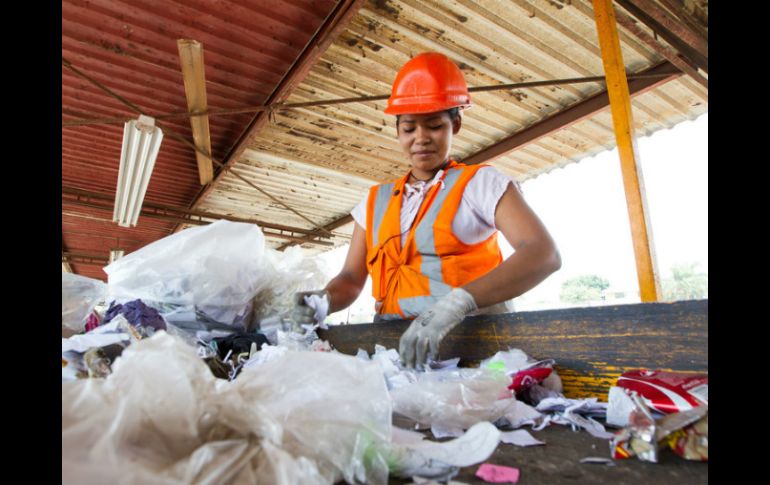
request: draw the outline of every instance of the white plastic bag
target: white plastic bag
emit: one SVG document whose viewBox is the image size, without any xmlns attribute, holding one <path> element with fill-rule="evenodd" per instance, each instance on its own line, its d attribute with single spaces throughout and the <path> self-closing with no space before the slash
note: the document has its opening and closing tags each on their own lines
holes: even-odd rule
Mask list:
<svg viewBox="0 0 770 485">
<path fill-rule="evenodd" d="M 328 272 L 319 258 L 309 256 L 305 250 L 298 246 L 291 246 L 280 252 L 269 248 L 265 251 L 265 258 L 272 268 L 274 275 L 269 286 L 254 299 L 254 311 L 256 318 L 260 321 L 270 318 L 277 319 L 288 317 L 293 309 L 295 301 L 294 296 L 296 292 L 316 290 L 324 287 L 328 279 L 326 273 Z"/>
<path fill-rule="evenodd" d="M 329 483 L 340 481 L 386 484 L 388 468 L 385 458 L 389 450 L 391 409 L 384 380 L 377 366 L 345 355 L 320 352 L 288 352 L 256 367 L 248 368 L 233 382 L 216 379 L 190 346 L 162 331 L 129 346 L 113 365 L 113 373 L 104 379 L 87 379 L 62 383 L 62 483 Z"/>
<path fill-rule="evenodd" d="M 516 400 L 507 388 L 510 381 L 504 374 L 480 368 L 462 368 L 421 373 L 412 371 L 403 371 L 402 374 L 411 373 L 415 374 L 408 380 L 389 379 L 389 383 L 400 382 L 405 383 L 390 389 L 394 412 L 405 416 L 426 427 L 431 427 L 436 436 L 459 436 L 466 429 L 477 423 L 484 421 L 494 422 L 515 408 Z"/>
<path fill-rule="evenodd" d="M 62 325 L 77 331 L 82 331 L 85 327 L 85 322 L 89 315 L 96 305 L 106 298 L 107 294 L 107 285 L 102 281 L 66 272 L 62 271 Z"/>
<path fill-rule="evenodd" d="M 405 444 L 393 444 L 389 458 L 389 462 L 393 463 L 393 471 L 395 475 L 403 477 L 411 477 L 415 476 L 433 478 L 439 480 L 447 480 L 453 476 L 459 468 L 474 465 L 488 459 L 497 447 L 501 434 L 493 424 L 486 422 L 479 422 L 471 427 L 466 433 L 454 440 L 438 443 L 427 440 L 416 441 Z"/>
<path fill-rule="evenodd" d="M 206 466 L 191 462 L 195 451 L 207 444 L 234 437 L 232 431 L 220 437 L 212 436 L 214 427 L 209 415 L 213 409 L 212 401 L 216 379 L 191 347 L 163 332 L 158 332 L 154 336 L 127 347 L 113 365 L 113 372 L 105 379 L 87 379 L 62 383 L 62 483 L 168 483 L 189 477 L 189 470 L 197 470 L 207 475 Z M 217 463 L 229 454 L 221 452 L 210 456 L 207 462 Z"/>
<path fill-rule="evenodd" d="M 209 225 L 187 229 L 152 243 L 110 264 L 103 270 L 108 274 L 109 296 L 119 302 L 140 299 L 157 309 L 168 321 L 197 319 L 199 312 L 220 323 L 252 329 L 258 321 L 271 315 L 286 314 L 292 309 L 294 292 L 322 287 L 326 278 L 316 258 L 308 257 L 300 247 L 291 247 L 281 253 L 266 247 L 264 235 L 257 225 L 220 220 Z"/>
<path fill-rule="evenodd" d="M 273 276 L 271 266 L 265 259 L 265 238 L 257 225 L 220 220 L 209 225 L 187 229 L 154 242 L 116 261 L 103 269 L 108 275 L 110 297 L 120 302 L 141 299 L 152 306 L 167 304 L 196 308 L 219 322 L 230 324 L 240 323 L 249 315 L 251 298 L 269 284 Z"/>
<path fill-rule="evenodd" d="M 222 397 L 229 402 L 259 403 L 259 407 L 245 407 L 238 412 L 220 413 L 235 427 L 247 427 L 260 417 L 271 416 L 275 421 L 275 433 L 263 433 L 264 438 L 295 457 L 307 457 L 316 463 L 320 474 L 330 483 L 343 479 L 350 483 L 386 483 L 388 471 L 385 455 L 389 447 L 391 432 L 391 407 L 383 377 L 376 364 L 362 362 L 354 357 L 336 353 L 297 351 L 289 351 L 258 366 L 246 368 L 232 384 L 229 393 Z"/>
</svg>

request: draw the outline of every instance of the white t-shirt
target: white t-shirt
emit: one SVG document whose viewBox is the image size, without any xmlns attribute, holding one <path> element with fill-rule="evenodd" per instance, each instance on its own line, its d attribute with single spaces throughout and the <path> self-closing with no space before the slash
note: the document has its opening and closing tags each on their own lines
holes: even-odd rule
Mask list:
<svg viewBox="0 0 770 485">
<path fill-rule="evenodd" d="M 515 187 L 519 187 L 516 181 L 491 166 L 486 166 L 479 169 L 467 184 L 458 210 L 452 222 L 452 231 L 463 243 L 472 244 L 480 242 L 490 237 L 495 230 L 495 211 L 499 201 L 509 184 L 513 183 Z M 404 244 L 410 228 L 425 195 L 431 187 L 437 183 L 443 174 L 441 169 L 430 182 L 418 181 L 412 184 L 406 184 L 402 202 L 400 226 L 402 233 L 402 245 Z M 351 212 L 351 216 L 361 228 L 366 229 L 366 210 L 368 197 L 368 193 Z M 444 186 L 439 190 L 447 190 Z"/>
</svg>

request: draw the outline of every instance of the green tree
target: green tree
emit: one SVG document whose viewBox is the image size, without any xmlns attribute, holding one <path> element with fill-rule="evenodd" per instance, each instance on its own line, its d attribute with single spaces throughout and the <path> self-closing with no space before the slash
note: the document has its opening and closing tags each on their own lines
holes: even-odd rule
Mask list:
<svg viewBox="0 0 770 485">
<path fill-rule="evenodd" d="M 609 287 L 609 280 L 596 275 L 582 275 L 563 281 L 559 297 L 563 301 L 573 303 L 579 303 L 600 300 L 602 297 L 602 292 Z"/>
<path fill-rule="evenodd" d="M 663 288 L 663 298 L 670 301 L 708 298 L 708 275 L 697 269 L 698 263 L 694 262 L 687 262 L 677 264 L 672 266 L 672 277 L 663 280 L 662 284 Z"/>
</svg>

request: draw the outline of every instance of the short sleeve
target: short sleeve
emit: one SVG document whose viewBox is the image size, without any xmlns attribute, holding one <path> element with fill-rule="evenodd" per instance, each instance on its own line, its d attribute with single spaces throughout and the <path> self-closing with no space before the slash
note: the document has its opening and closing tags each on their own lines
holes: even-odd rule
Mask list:
<svg viewBox="0 0 770 485">
<path fill-rule="evenodd" d="M 366 218 L 368 195 L 368 190 L 367 195 L 354 207 L 350 214 L 354 220 L 362 229 L 366 230 Z"/>
<path fill-rule="evenodd" d="M 471 209 L 484 223 L 490 227 L 495 227 L 495 212 L 500 199 L 511 183 L 518 189 L 520 185 L 514 179 L 491 166 L 485 166 L 478 170 L 474 176 L 469 182 L 465 192 L 464 197 Z"/>
</svg>

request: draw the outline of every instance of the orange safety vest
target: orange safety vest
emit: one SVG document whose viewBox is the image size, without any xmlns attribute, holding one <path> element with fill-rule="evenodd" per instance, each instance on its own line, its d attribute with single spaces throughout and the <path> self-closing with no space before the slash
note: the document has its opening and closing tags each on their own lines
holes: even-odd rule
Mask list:
<svg viewBox="0 0 770 485">
<path fill-rule="evenodd" d="M 403 249 L 401 245 L 400 218 L 404 189 L 409 177 L 409 172 L 401 180 L 375 186 L 370 189 L 367 205 L 366 241 L 367 245 L 367 268 L 372 278 L 372 293 L 379 307 L 377 320 L 410 319 L 420 314 L 453 288 L 461 286 L 487 273 L 501 263 L 502 255 L 497 242 L 497 230 L 486 240 L 473 244 L 465 244 L 452 231 L 452 222 L 459 208 L 467 183 L 483 165 L 467 166 L 451 160 L 442 175 L 441 180 L 429 189 L 410 228 Z"/>
</svg>

